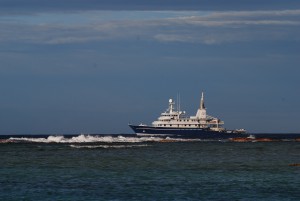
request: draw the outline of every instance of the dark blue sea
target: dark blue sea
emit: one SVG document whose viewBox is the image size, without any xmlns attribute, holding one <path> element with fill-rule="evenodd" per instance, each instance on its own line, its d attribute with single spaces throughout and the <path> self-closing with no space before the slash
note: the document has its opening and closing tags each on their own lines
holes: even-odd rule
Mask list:
<svg viewBox="0 0 300 201">
<path fill-rule="evenodd" d="M 176 140 L 151 137 L 138 138 L 132 135 L 115 136 L 89 135 L 72 136 L 2 136 L 0 147 L 0 200 L 8 201 L 13 200 L 60 200 L 64 201 L 89 200 L 246 200 L 300 200 L 300 166 L 296 166 L 300 161 L 300 142 L 293 140 L 266 142 L 233 142 L 226 140 L 176 139 Z"/>
</svg>

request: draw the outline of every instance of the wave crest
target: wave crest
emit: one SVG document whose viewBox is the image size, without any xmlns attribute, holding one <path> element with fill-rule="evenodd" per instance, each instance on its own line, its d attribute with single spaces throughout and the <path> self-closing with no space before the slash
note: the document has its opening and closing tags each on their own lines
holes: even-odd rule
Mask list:
<svg viewBox="0 0 300 201">
<path fill-rule="evenodd" d="M 97 142 L 114 143 L 122 142 L 127 143 L 149 142 L 158 142 L 162 140 L 163 140 L 163 138 L 157 137 L 140 137 L 142 138 L 134 137 L 129 137 L 119 136 L 115 137 L 111 136 L 97 136 L 85 135 L 81 134 L 81 135 L 69 138 L 67 138 L 63 136 L 49 136 L 46 138 L 29 138 L 25 137 L 17 138 L 13 137 L 9 138 L 10 141 L 19 142 L 26 142 L 47 143 L 93 143 Z"/>
</svg>

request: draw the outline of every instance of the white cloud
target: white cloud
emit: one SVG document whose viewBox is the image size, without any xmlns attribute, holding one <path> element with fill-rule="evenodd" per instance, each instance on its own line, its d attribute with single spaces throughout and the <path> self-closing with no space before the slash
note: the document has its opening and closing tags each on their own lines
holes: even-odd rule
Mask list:
<svg viewBox="0 0 300 201">
<path fill-rule="evenodd" d="M 169 27 L 176 27 L 178 32 L 174 34 L 174 30 L 168 32 L 156 34 L 154 38 L 160 41 L 171 42 L 171 41 L 178 42 L 196 42 L 208 44 L 213 44 L 227 42 L 265 40 L 295 40 L 299 41 L 300 37 L 300 10 L 286 10 L 282 11 L 245 11 L 213 12 L 202 15 L 184 16 L 165 20 L 165 24 L 167 22 Z M 182 30 L 186 30 L 183 33 Z"/>
<path fill-rule="evenodd" d="M 185 16 L 176 18 L 172 18 L 169 20 L 176 22 L 180 24 L 190 24 L 202 26 L 219 26 L 242 25 L 261 25 L 259 24 L 266 25 L 299 25 L 300 15 L 300 10 L 285 10 L 283 11 L 239 11 L 217 12 L 211 12 L 201 16 L 197 15 L 189 16 Z"/>
<path fill-rule="evenodd" d="M 214 12 L 209 16 L 210 18 L 231 17 L 264 17 L 271 16 L 269 17 L 280 16 L 299 16 L 300 14 L 300 10 L 277 10 L 261 11 L 258 10 L 254 11 L 236 11 L 218 12 Z"/>
<path fill-rule="evenodd" d="M 85 19 L 85 23 L 65 23 L 56 22 L 47 23 L 47 19 L 43 20 L 39 20 L 39 23 L 25 22 L 22 19 L 19 23 L 15 18 L 13 22 L 0 20 L 0 42 L 23 42 L 43 44 L 56 44 L 79 43 L 108 40 L 123 40 L 132 39 L 153 40 L 167 42 L 182 42 L 212 44 L 228 42 L 242 41 L 269 40 L 299 40 L 300 36 L 300 10 L 284 10 L 280 11 L 239 11 L 217 12 L 191 12 L 189 16 L 187 11 L 183 12 L 181 17 L 180 12 L 176 12 L 176 17 L 168 18 L 165 12 L 163 13 L 165 17 L 152 18 L 139 20 L 136 13 L 136 19 L 119 20 L 104 20 L 94 21 L 99 13 L 93 12 L 94 16 L 92 22 Z M 159 12 L 153 12 L 153 15 L 159 15 Z M 81 17 L 79 12 L 77 18 Z"/>
</svg>

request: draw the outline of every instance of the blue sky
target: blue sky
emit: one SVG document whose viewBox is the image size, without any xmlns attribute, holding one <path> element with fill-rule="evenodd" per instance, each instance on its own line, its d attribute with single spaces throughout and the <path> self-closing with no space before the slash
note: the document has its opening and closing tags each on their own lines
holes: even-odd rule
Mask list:
<svg viewBox="0 0 300 201">
<path fill-rule="evenodd" d="M 181 93 L 181 108 L 194 115 L 199 104 L 200 94 L 204 90 L 208 114 L 224 119 L 226 128 L 244 128 L 252 132 L 300 132 L 298 121 L 300 110 L 299 80 L 300 70 L 300 4 L 293 1 L 236 1 L 179 1 L 126 1 L 84 1 L 76 0 L 70 1 L 0 0 L 0 134 L 14 134 L 29 133 L 36 134 L 89 133 L 131 133 L 127 123 L 151 123 L 167 106 L 168 99 Z"/>
</svg>

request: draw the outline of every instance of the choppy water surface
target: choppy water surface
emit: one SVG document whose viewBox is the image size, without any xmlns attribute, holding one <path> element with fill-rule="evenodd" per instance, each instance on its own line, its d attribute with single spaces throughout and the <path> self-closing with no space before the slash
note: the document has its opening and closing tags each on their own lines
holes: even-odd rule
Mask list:
<svg viewBox="0 0 300 201">
<path fill-rule="evenodd" d="M 182 140 L 162 142 L 160 138 L 111 137 L 78 136 L 71 138 L 50 136 L 50 138 L 12 138 L 13 142 L 0 144 L 0 200 L 300 200 L 300 167 L 288 165 L 300 163 L 300 142 L 290 141 L 282 142 L 251 142 L 243 143 L 223 141 Z"/>
</svg>

